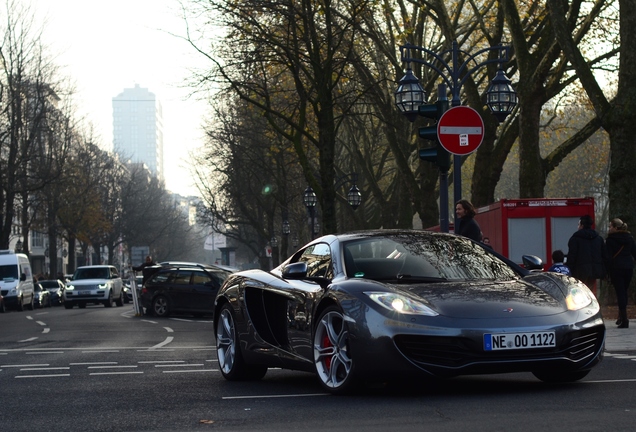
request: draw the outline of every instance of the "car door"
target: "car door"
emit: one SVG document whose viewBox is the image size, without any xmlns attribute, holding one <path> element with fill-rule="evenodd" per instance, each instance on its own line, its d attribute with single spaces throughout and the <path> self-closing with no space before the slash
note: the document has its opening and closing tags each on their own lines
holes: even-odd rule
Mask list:
<svg viewBox="0 0 636 432">
<path fill-rule="evenodd" d="M 192 310 L 196 310 L 202 312 L 212 312 L 214 309 L 214 302 L 221 284 L 214 274 L 210 274 L 202 270 L 194 270 L 192 273 L 192 284 L 195 299 L 191 307 Z"/>
<path fill-rule="evenodd" d="M 192 270 L 188 269 L 180 269 L 173 271 L 168 281 L 168 294 L 172 303 L 172 308 L 180 310 L 191 310 L 196 301 L 196 293 L 192 284 L 191 285 Z"/>
</svg>

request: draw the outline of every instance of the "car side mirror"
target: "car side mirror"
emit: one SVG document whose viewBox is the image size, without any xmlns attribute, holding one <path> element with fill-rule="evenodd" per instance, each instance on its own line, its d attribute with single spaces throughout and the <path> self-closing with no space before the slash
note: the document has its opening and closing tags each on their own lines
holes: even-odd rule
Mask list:
<svg viewBox="0 0 636 432">
<path fill-rule="evenodd" d="M 522 259 L 523 265 L 527 270 L 542 270 L 543 268 L 543 264 L 542 260 L 538 256 L 532 255 L 522 255 Z"/>
<path fill-rule="evenodd" d="M 306 279 L 308 270 L 306 262 L 297 262 L 286 265 L 283 269 L 282 274 L 283 279 L 298 280 Z"/>
<path fill-rule="evenodd" d="M 20 281 L 26 281 L 26 275 L 25 273 L 21 273 L 20 277 Z"/>
</svg>

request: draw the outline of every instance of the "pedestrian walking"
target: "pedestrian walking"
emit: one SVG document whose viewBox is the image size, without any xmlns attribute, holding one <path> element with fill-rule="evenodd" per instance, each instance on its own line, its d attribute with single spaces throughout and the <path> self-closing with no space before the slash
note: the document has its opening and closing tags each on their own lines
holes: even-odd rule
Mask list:
<svg viewBox="0 0 636 432">
<path fill-rule="evenodd" d="M 607 252 L 603 238 L 592 228 L 593 223 L 592 219 L 589 215 L 585 215 L 580 218 L 577 231 L 569 238 L 568 245 L 567 264 L 570 269 L 572 276 L 579 279 L 586 285 L 596 294 L 596 280 L 601 279 L 605 277 L 608 260 Z"/>
<path fill-rule="evenodd" d="M 552 251 L 552 259 L 553 263 L 551 267 L 546 271 L 550 272 L 554 272 L 569 275 L 571 274 L 569 267 L 564 264 L 565 255 L 562 250 L 557 250 Z"/>
<path fill-rule="evenodd" d="M 615 218 L 610 221 L 606 244 L 609 260 L 609 275 L 610 281 L 614 287 L 616 294 L 619 312 L 619 316 L 616 322 L 618 328 L 629 328 L 629 320 L 627 316 L 628 291 L 633 274 L 634 262 L 636 258 L 636 242 L 628 230 L 628 226 L 621 219 Z"/>
<path fill-rule="evenodd" d="M 462 200 L 457 201 L 455 209 L 456 211 L 456 222 L 457 226 L 454 232 L 478 242 L 481 242 L 482 238 L 481 230 L 478 223 L 474 219 L 476 212 L 474 206 L 467 200 L 462 199 Z"/>
</svg>

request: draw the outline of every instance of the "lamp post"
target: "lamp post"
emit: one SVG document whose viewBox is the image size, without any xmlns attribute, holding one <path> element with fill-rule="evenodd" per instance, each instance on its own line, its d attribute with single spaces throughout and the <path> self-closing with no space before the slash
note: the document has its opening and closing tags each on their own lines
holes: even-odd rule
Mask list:
<svg viewBox="0 0 636 432">
<path fill-rule="evenodd" d="M 311 228 L 311 239 L 313 240 L 315 237 L 315 207 L 317 203 L 317 197 L 315 193 L 309 185 L 304 192 L 303 197 L 303 201 L 309 213 Z"/>
<path fill-rule="evenodd" d="M 421 64 L 430 67 L 442 78 L 443 83 L 438 86 L 438 100 L 445 100 L 448 87 L 452 96 L 451 103 L 453 107 L 461 105 L 460 92 L 463 85 L 473 72 L 488 64 L 499 63 L 499 68 L 486 93 L 487 104 L 493 115 L 502 123 L 513 110 L 517 104 L 518 98 L 503 70 L 503 64 L 509 60 L 509 53 L 510 47 L 501 45 L 482 49 L 473 54 L 460 50 L 456 41 L 452 41 L 452 48 L 438 54 L 425 48 L 408 43 L 400 47 L 401 60 L 407 64 L 406 74 L 400 81 L 395 96 L 396 104 L 399 110 L 413 123 L 420 113 L 420 107 L 427 104 L 427 94 L 411 70 L 411 63 Z M 447 204 L 447 185 L 442 189 L 442 175 L 447 179 L 447 171 L 440 167 L 440 229 L 447 232 L 449 228 L 446 221 L 445 231 L 441 221 L 448 220 L 448 205 L 442 207 L 443 195 Z M 461 200 L 461 156 L 454 154 L 453 163 L 454 196 L 456 201 Z M 432 60 L 430 61 L 412 56 L 413 51 L 427 54 Z M 479 57 L 496 51 L 497 57 L 479 61 Z M 444 59 L 451 55 L 451 64 L 447 63 Z M 465 60 L 460 64 L 460 55 L 464 56 Z"/>
<path fill-rule="evenodd" d="M 273 264 L 273 268 L 274 267 L 278 266 L 279 262 L 278 245 L 278 240 L 276 236 L 275 235 L 271 237 L 270 241 L 270 245 L 272 249 Z"/>
<path fill-rule="evenodd" d="M 17 240 L 15 247 L 15 252 L 18 253 L 22 252 L 23 244 L 22 240 L 20 239 Z"/>
</svg>

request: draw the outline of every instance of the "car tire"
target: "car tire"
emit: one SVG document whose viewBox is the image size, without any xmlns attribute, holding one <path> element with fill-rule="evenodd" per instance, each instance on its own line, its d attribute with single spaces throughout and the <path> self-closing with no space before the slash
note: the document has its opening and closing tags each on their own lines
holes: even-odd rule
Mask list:
<svg viewBox="0 0 636 432">
<path fill-rule="evenodd" d="M 108 299 L 104 302 L 104 306 L 108 308 L 113 306 L 112 305 L 113 301 L 112 290 L 109 290 L 108 297 Z"/>
<path fill-rule="evenodd" d="M 555 370 L 556 371 L 537 371 L 533 372 L 533 375 L 540 380 L 547 383 L 565 383 L 578 381 L 582 379 L 589 374 L 590 370 L 572 372 Z"/>
<path fill-rule="evenodd" d="M 117 307 L 121 307 L 124 305 L 123 290 L 121 290 L 118 298 L 115 302 L 115 303 Z"/>
<path fill-rule="evenodd" d="M 333 394 L 343 394 L 350 393 L 357 385 L 355 374 L 355 365 L 350 348 L 349 333 L 348 326 L 343 313 L 338 306 L 330 306 L 323 311 L 316 322 L 313 339 L 313 354 L 316 373 L 324 389 Z"/>
<path fill-rule="evenodd" d="M 32 294 L 30 302 L 26 307 L 27 309 L 32 311 L 35 310 L 35 306 L 34 297 Z"/>
<path fill-rule="evenodd" d="M 64 301 L 64 305 L 65 309 L 72 309 L 74 306 L 74 304 L 70 302 L 66 301 L 65 303 Z"/>
<path fill-rule="evenodd" d="M 79 304 L 78 302 L 78 307 L 81 309 L 86 308 L 86 303 L 84 302 L 80 302 Z"/>
<path fill-rule="evenodd" d="M 0 304 L 0 313 L 5 313 L 6 309 L 5 306 L 4 301 L 1 301 Z"/>
<path fill-rule="evenodd" d="M 152 315 L 158 317 L 166 317 L 170 315 L 170 310 L 171 308 L 169 299 L 163 295 L 158 295 L 152 300 L 151 309 Z"/>
<path fill-rule="evenodd" d="M 20 297 L 17 302 L 16 306 L 16 310 L 19 311 L 24 311 L 23 297 Z"/>
<path fill-rule="evenodd" d="M 230 381 L 251 380 L 259 380 L 264 377 L 267 372 L 267 366 L 261 365 L 250 365 L 245 363 L 241 351 L 238 334 L 235 323 L 234 312 L 229 304 L 224 304 L 219 312 L 216 325 L 216 338 L 217 356 L 220 370 L 225 379 Z"/>
</svg>

